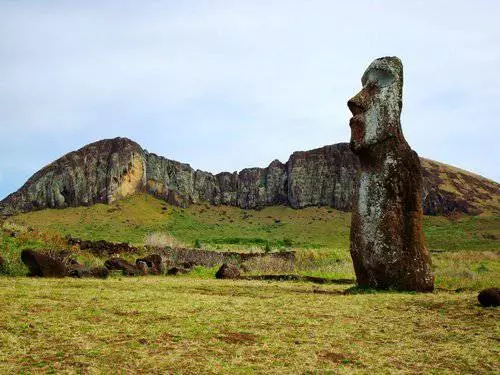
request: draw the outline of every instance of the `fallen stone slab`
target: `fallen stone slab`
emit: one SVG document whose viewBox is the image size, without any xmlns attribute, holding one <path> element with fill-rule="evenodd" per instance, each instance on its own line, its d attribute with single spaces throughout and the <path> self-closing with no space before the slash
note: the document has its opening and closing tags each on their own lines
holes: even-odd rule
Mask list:
<svg viewBox="0 0 500 375">
<path fill-rule="evenodd" d="M 355 284 L 357 280 L 351 279 L 331 279 L 319 277 L 309 276 L 304 276 L 292 274 L 282 274 L 280 275 L 259 275 L 245 276 L 241 276 L 240 279 L 245 280 L 257 280 L 280 281 L 301 281 L 310 282 L 318 284 L 335 284 L 348 285 Z"/>
<path fill-rule="evenodd" d="M 122 258 L 111 258 L 107 260 L 106 260 L 104 264 L 105 267 L 109 270 L 121 270 L 124 276 L 137 276 L 142 274 L 140 270 L 132 264 L 130 263 L 126 260 Z"/>
<path fill-rule="evenodd" d="M 49 277 L 63 278 L 67 274 L 67 270 L 65 266 L 62 262 L 51 257 L 45 254 L 32 250 L 23 250 L 21 253 L 21 259 L 24 264 L 28 267 L 29 271 L 28 276 Z"/>
<path fill-rule="evenodd" d="M 492 287 L 493 288 L 488 288 L 481 291 L 478 295 L 478 300 L 481 305 L 485 307 L 492 307 L 499 306 L 500 304 L 500 288 Z"/>
</svg>

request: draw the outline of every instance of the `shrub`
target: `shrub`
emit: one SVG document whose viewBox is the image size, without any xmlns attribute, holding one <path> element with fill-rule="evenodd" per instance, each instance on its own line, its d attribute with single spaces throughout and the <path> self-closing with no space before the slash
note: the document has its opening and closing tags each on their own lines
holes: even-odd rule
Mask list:
<svg viewBox="0 0 500 375">
<path fill-rule="evenodd" d="M 292 245 L 292 240 L 289 238 L 284 238 L 283 241 L 284 246 L 287 247 L 291 247 Z"/>
<path fill-rule="evenodd" d="M 171 247 L 169 248 L 180 247 L 184 245 L 168 232 L 154 232 L 146 235 L 144 239 L 144 243 L 146 247 L 160 248 Z"/>
<path fill-rule="evenodd" d="M 264 252 L 267 253 L 268 253 L 272 250 L 271 249 L 270 245 L 268 241 L 266 241 L 264 248 Z"/>
<path fill-rule="evenodd" d="M 200 240 L 198 239 L 196 239 L 194 243 L 194 248 L 196 249 L 200 249 L 202 248 L 202 244 Z"/>
<path fill-rule="evenodd" d="M 295 271 L 294 262 L 283 259 L 282 258 L 270 257 L 264 256 L 266 257 L 258 257 L 252 258 L 248 260 L 243 263 L 242 267 L 247 274 L 287 274 Z"/>
</svg>

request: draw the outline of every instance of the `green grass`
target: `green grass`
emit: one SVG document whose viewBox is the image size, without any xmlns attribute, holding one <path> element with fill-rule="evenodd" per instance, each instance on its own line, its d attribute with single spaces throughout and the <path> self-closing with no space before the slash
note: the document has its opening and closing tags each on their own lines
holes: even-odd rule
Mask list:
<svg viewBox="0 0 500 375">
<path fill-rule="evenodd" d="M 424 227 L 429 248 L 440 251 L 431 253 L 436 281 L 436 292 L 424 294 L 365 291 L 343 296 L 343 291 L 353 286 L 322 285 L 294 282 L 224 281 L 213 279 L 217 268 L 196 267 L 191 273 L 177 277 L 155 276 L 128 278 L 115 275 L 106 280 L 46 279 L 0 276 L 0 373 L 284 373 L 495 373 L 498 364 L 499 308 L 479 308 L 476 298 L 478 290 L 497 285 L 500 278 L 500 216 L 424 217 Z M 3 274 L 24 275 L 27 271 L 18 258 L 22 248 L 58 250 L 67 247 L 61 237 L 66 234 L 87 239 L 144 244 L 146 234 L 167 232 L 174 236 L 157 236 L 193 247 L 196 242 L 205 250 L 276 251 L 293 248 L 297 257 L 295 266 L 270 259 L 258 259 L 248 263 L 247 274 L 276 273 L 294 273 L 332 278 L 355 278 L 348 249 L 350 214 L 321 207 L 296 210 L 286 207 L 271 207 L 258 211 L 200 205 L 183 209 L 169 206 L 150 196 L 138 195 L 111 205 L 39 211 L 17 216 L 4 223 L 4 228 L 21 230 L 17 237 L 11 237 L 8 231 L 0 231 L 0 253 L 7 262 Z M 104 260 L 75 249 L 77 258 L 87 264 L 100 265 Z"/>
<path fill-rule="evenodd" d="M 173 235 L 175 241 L 190 247 L 197 245 L 210 250 L 261 251 L 279 251 L 291 248 L 297 251 L 297 266 L 293 269 L 276 261 L 257 260 L 251 265 L 249 274 L 268 273 L 290 273 L 331 278 L 353 278 L 354 274 L 349 253 L 349 236 L 350 214 L 325 207 L 313 207 L 297 210 L 285 206 L 269 207 L 259 211 L 222 206 L 195 205 L 185 209 L 171 206 L 148 195 L 137 195 L 111 205 L 99 205 L 58 210 L 45 210 L 19 215 L 9 220 L 8 224 L 36 228 L 32 233 L 41 233 L 35 239 L 27 233 L 16 239 L 0 235 L 0 251 L 8 261 L 7 275 L 25 275 L 25 269 L 18 259 L 21 248 L 40 248 L 60 245 L 59 236 L 68 234 L 85 239 L 102 239 L 118 242 L 126 241 L 138 245 L 143 244 L 148 233 L 167 232 Z M 439 249 L 440 253 L 432 253 L 437 286 L 449 289 L 465 288 L 474 289 L 495 285 L 499 280 L 500 234 L 500 215 L 489 216 L 435 217 L 424 217 L 424 228 L 429 249 Z M 81 253 L 80 260 L 94 265 L 99 264 L 100 260 Z M 200 275 L 209 275 L 213 271 L 200 271 Z"/>
<path fill-rule="evenodd" d="M 476 292 L 422 294 L 400 293 L 378 293 L 338 295 L 345 288 L 286 282 L 226 281 L 171 277 L 115 278 L 104 280 L 59 280 L 0 277 L 0 373 L 264 373 L 268 374 L 329 373 L 494 373 L 498 367 L 499 309 L 483 309 L 477 305 Z"/>
<path fill-rule="evenodd" d="M 186 209 L 170 206 L 148 195 L 137 195 L 110 205 L 99 205 L 58 210 L 52 209 L 18 215 L 11 220 L 52 233 L 68 234 L 86 239 L 102 239 L 118 242 L 124 241 L 136 244 L 142 244 L 146 235 L 153 232 L 165 231 L 192 248 L 197 240 L 205 246 L 213 249 L 222 248 L 244 249 L 248 248 L 263 249 L 267 242 L 273 250 L 288 247 L 307 249 L 349 249 L 350 214 L 325 207 L 313 207 L 297 210 L 283 206 L 270 207 L 257 211 L 225 206 L 194 205 Z M 483 216 L 463 216 L 459 218 L 436 217 L 428 216 L 424 217 L 424 228 L 429 248 L 450 251 L 468 250 L 489 251 L 500 251 L 500 215 L 493 215 Z"/>
</svg>

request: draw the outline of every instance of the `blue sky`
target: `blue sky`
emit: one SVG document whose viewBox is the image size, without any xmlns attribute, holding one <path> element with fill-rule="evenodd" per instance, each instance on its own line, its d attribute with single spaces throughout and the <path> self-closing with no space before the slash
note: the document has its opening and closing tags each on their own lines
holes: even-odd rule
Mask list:
<svg viewBox="0 0 500 375">
<path fill-rule="evenodd" d="M 232 171 L 254 166 L 266 166 L 275 158 L 285 161 L 292 152 L 349 140 L 347 100 L 359 90 L 361 74 L 375 57 L 397 55 L 404 62 L 405 78 L 402 124 L 407 141 L 422 156 L 457 166 L 500 181 L 499 127 L 500 123 L 500 1 L 254 1 L 115 1 L 0 1 L 0 198 L 17 189 L 37 170 L 66 153 L 98 139 L 124 136 L 135 140 L 148 150 L 211 172 Z"/>
</svg>

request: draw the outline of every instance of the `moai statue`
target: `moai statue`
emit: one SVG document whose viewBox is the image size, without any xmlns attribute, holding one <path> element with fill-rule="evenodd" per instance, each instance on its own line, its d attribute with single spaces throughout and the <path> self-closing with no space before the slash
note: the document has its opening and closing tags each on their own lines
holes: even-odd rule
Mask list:
<svg viewBox="0 0 500 375">
<path fill-rule="evenodd" d="M 418 154 L 410 148 L 403 135 L 400 122 L 402 104 L 403 70 L 402 62 L 396 57 L 383 57 L 373 61 L 362 76 L 362 90 L 347 103 L 353 116 L 350 120 L 351 134 L 350 146 L 353 152 L 359 156 L 361 166 L 358 183 L 354 196 L 350 237 L 350 249 L 358 284 L 359 286 L 380 289 L 408 290 L 425 292 L 434 290 L 434 280 L 431 270 L 431 262 L 426 246 L 422 228 L 422 174 Z"/>
</svg>

